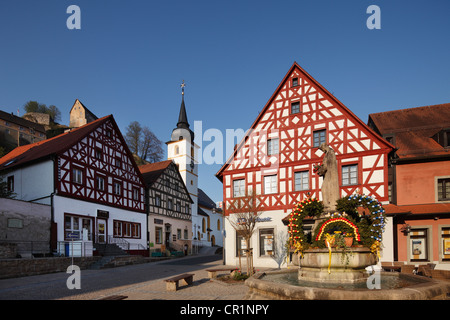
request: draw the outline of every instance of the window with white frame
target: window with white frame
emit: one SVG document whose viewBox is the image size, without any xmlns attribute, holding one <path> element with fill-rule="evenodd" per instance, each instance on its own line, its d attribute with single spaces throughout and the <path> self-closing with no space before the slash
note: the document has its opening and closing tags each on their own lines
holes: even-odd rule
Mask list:
<svg viewBox="0 0 450 320">
<path fill-rule="evenodd" d="M 295 185 L 294 190 L 296 191 L 309 190 L 309 171 L 303 171 L 301 172 L 295 172 L 294 177 L 295 181 Z"/>
<path fill-rule="evenodd" d="M 277 183 L 277 175 L 269 175 L 264 177 L 264 186 L 265 194 L 273 194 L 278 192 Z"/>
<path fill-rule="evenodd" d="M 74 167 L 72 170 L 72 182 L 79 184 L 82 184 L 83 182 L 83 173 L 82 169 Z"/>
<path fill-rule="evenodd" d="M 245 196 L 245 179 L 240 179 L 238 180 L 234 180 L 233 183 L 233 197 L 241 197 Z"/>
<path fill-rule="evenodd" d="M 320 130 L 313 132 L 313 147 L 317 147 L 318 149 L 322 143 L 326 143 L 326 130 Z"/>
<path fill-rule="evenodd" d="M 348 165 L 342 166 L 342 185 L 344 186 L 353 185 L 357 185 L 358 183 L 358 165 L 354 164 L 355 165 Z"/>
<path fill-rule="evenodd" d="M 279 152 L 279 139 L 277 138 L 273 138 L 275 139 L 269 139 L 267 142 L 267 154 L 270 155 L 278 154 Z"/>
</svg>

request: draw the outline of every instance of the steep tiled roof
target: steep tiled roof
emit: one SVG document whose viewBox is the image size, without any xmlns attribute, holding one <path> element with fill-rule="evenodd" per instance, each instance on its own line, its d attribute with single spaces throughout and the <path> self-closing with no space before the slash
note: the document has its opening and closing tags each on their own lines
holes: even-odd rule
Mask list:
<svg viewBox="0 0 450 320">
<path fill-rule="evenodd" d="M 369 115 L 369 125 L 374 128 L 377 132 L 384 136 L 393 136 L 393 143 L 397 149 L 397 156 L 401 159 L 410 159 L 419 157 L 450 156 L 449 150 L 437 142 L 433 137 L 441 131 L 445 129 L 450 129 L 450 103 L 444 104 L 405 109 L 372 114 Z"/>
<path fill-rule="evenodd" d="M 145 181 L 148 186 L 151 186 L 168 167 L 172 162 L 172 160 L 167 160 L 165 161 L 157 162 L 139 166 L 139 169 L 142 174 Z"/>
<path fill-rule="evenodd" d="M 0 170 L 9 169 L 33 162 L 39 161 L 57 154 L 71 147 L 89 133 L 108 120 L 113 118 L 111 114 L 78 128 L 72 130 L 49 139 L 16 148 L 0 159 Z"/>
</svg>

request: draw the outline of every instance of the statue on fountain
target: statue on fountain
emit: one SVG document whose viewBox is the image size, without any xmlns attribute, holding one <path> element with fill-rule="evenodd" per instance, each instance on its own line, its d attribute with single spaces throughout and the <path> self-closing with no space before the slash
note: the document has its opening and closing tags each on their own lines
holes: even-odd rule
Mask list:
<svg viewBox="0 0 450 320">
<path fill-rule="evenodd" d="M 328 144 L 324 143 L 318 148 L 325 153 L 322 164 L 319 168 L 317 172 L 318 175 L 323 177 L 323 181 L 321 189 L 324 208 L 324 213 L 336 212 L 336 201 L 340 198 L 339 191 L 339 183 L 337 161 L 335 152 Z"/>
</svg>

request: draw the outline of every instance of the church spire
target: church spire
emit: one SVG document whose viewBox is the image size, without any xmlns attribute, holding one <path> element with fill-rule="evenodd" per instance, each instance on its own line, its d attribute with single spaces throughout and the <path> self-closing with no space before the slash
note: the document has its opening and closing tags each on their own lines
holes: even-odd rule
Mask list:
<svg viewBox="0 0 450 320">
<path fill-rule="evenodd" d="M 189 129 L 189 125 L 187 117 L 186 109 L 184 99 L 184 92 L 185 84 L 184 79 L 181 85 L 182 91 L 182 99 L 179 116 L 177 126 L 177 128 L 182 128 Z"/>
<path fill-rule="evenodd" d="M 176 141 L 185 138 L 190 138 L 191 142 L 194 140 L 194 133 L 190 129 L 189 121 L 188 123 L 186 108 L 184 100 L 184 89 L 186 85 L 185 84 L 184 79 L 181 85 L 182 91 L 182 100 L 180 108 L 177 126 L 173 131 L 171 140 Z"/>
</svg>

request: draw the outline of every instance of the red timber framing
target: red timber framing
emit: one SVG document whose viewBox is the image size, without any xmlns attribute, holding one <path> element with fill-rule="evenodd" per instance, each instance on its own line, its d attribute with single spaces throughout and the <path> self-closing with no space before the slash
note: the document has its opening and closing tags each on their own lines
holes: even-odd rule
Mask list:
<svg viewBox="0 0 450 320">
<path fill-rule="evenodd" d="M 380 201 L 388 201 L 388 155 L 394 147 L 379 136 L 322 86 L 295 62 L 252 125 L 248 133 L 216 175 L 223 184 L 223 196 L 225 208 L 231 209 L 234 194 L 233 185 L 235 180 L 245 180 L 245 190 L 253 189 L 261 196 L 262 210 L 290 210 L 295 203 L 305 198 L 309 194 L 313 197 L 320 198 L 320 187 L 322 179 L 313 172 L 314 165 L 322 163 L 323 154 L 318 148 L 321 142 L 327 142 L 336 153 L 339 171 L 341 197 L 357 192 L 376 197 Z M 296 190 L 295 177 L 303 173 L 303 184 L 300 190 Z M 264 182 L 266 176 L 276 175 L 275 186 L 269 189 L 269 181 Z M 276 151 L 268 152 L 268 143 Z"/>
<path fill-rule="evenodd" d="M 86 201 L 94 202 L 134 211 L 145 212 L 145 186 L 138 167 L 132 159 L 132 155 L 127 146 L 112 116 L 107 116 L 88 124 L 92 129 L 86 134 L 56 155 L 57 163 L 57 174 L 55 174 L 57 194 Z"/>
</svg>

